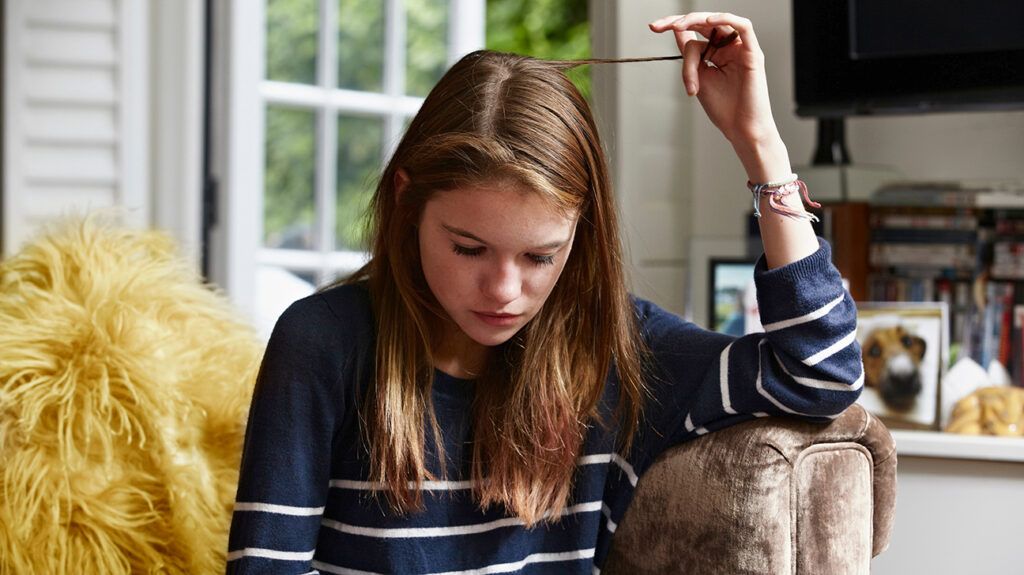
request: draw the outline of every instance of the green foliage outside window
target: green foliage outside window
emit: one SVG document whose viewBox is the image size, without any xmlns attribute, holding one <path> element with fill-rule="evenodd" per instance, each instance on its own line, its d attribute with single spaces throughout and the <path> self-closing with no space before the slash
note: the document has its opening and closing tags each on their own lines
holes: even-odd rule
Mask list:
<svg viewBox="0 0 1024 575">
<path fill-rule="evenodd" d="M 339 88 L 375 92 L 383 92 L 383 78 L 385 30 L 385 2 L 378 0 L 333 0 L 338 2 L 337 57 L 337 84 Z M 273 0 L 294 2 L 295 0 Z"/>
<path fill-rule="evenodd" d="M 487 0 L 486 13 L 486 47 L 493 50 L 516 53 L 546 59 L 585 59 L 591 56 L 587 0 Z M 591 85 L 588 65 L 570 70 L 568 75 L 584 96 L 590 99 Z"/>
<path fill-rule="evenodd" d="M 319 15 L 317 0 L 268 0 L 266 8 L 266 77 L 271 80 L 308 84 L 314 84 L 316 79 Z"/>
<path fill-rule="evenodd" d="M 448 51 L 449 0 L 405 0 L 405 7 L 407 23 L 405 93 L 414 96 L 425 97 L 447 69 Z"/>
<path fill-rule="evenodd" d="M 312 110 L 278 106 L 268 106 L 265 113 L 265 135 L 264 228 L 264 246 L 274 248 L 312 249 L 315 218 L 316 115 Z"/>
</svg>

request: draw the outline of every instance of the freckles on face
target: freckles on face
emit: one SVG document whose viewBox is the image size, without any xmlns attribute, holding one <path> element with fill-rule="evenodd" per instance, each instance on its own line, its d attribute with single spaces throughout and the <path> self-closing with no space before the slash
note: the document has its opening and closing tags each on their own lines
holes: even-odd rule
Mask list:
<svg viewBox="0 0 1024 575">
<path fill-rule="evenodd" d="M 510 338 L 539 312 L 561 274 L 570 252 L 575 230 L 575 217 L 566 215 L 536 193 L 512 184 L 480 185 L 437 193 L 426 204 L 421 218 L 418 236 L 423 273 L 433 294 L 459 330 L 477 343 L 487 346 L 499 345 Z"/>
</svg>

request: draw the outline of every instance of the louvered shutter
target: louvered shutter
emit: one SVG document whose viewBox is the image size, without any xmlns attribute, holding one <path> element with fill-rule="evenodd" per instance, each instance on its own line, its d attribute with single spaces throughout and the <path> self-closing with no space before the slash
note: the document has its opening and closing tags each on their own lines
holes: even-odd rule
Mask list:
<svg viewBox="0 0 1024 575">
<path fill-rule="evenodd" d="M 147 184 L 148 157 L 147 136 L 146 2 L 139 0 L 4 0 L 4 111 L 3 253 L 10 256 L 42 223 L 62 214 L 110 206 L 124 206 L 128 223 L 145 226 L 151 218 Z"/>
</svg>

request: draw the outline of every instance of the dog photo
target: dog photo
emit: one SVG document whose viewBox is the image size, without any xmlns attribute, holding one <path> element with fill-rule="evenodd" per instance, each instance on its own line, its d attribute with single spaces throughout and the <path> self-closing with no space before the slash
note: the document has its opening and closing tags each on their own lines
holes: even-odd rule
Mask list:
<svg viewBox="0 0 1024 575">
<path fill-rule="evenodd" d="M 869 411 L 879 417 L 890 427 L 938 429 L 938 413 L 940 382 L 944 371 L 948 349 L 948 310 L 946 302 L 858 302 L 857 338 L 862 350 L 865 378 L 863 391 L 858 401 Z"/>
</svg>

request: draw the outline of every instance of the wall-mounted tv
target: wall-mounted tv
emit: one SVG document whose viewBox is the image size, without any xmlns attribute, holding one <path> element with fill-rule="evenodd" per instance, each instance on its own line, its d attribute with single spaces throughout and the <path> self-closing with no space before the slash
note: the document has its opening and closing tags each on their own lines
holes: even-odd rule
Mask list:
<svg viewBox="0 0 1024 575">
<path fill-rule="evenodd" d="M 903 114 L 945 111 L 1024 109 L 1024 0 L 792 0 L 796 114 L 806 117 L 832 118 L 872 114 Z"/>
</svg>

